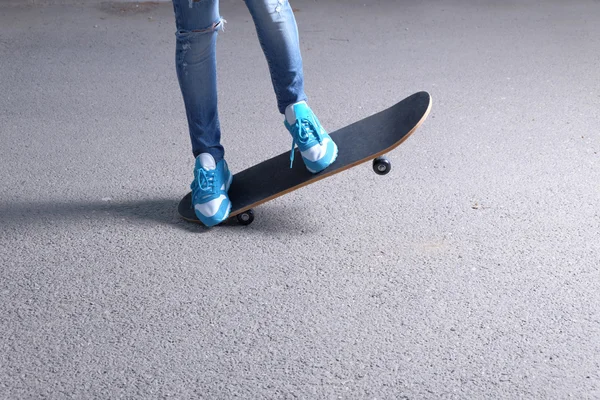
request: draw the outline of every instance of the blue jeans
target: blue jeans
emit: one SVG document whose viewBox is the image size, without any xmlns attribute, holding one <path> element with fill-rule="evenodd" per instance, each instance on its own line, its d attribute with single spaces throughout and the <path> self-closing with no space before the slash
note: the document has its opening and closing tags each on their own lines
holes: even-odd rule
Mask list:
<svg viewBox="0 0 600 400">
<path fill-rule="evenodd" d="M 219 13 L 219 0 L 172 0 L 176 19 L 176 71 L 185 106 L 194 158 L 201 153 L 210 153 L 218 163 L 224 156 L 224 150 L 220 143 L 221 135 L 217 102 L 216 43 L 218 32 L 222 30 L 224 21 Z M 295 18 L 288 0 L 245 0 L 255 25 L 260 44 L 265 55 L 277 101 L 279 111 L 282 115 L 288 105 L 305 100 L 302 59 L 300 52 L 298 32 Z"/>
</svg>

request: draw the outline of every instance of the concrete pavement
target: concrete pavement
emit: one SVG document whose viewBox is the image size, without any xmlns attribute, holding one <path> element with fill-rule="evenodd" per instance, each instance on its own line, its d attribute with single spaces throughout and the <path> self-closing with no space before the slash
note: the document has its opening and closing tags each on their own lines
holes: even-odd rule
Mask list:
<svg viewBox="0 0 600 400">
<path fill-rule="evenodd" d="M 430 399 L 445 398 L 600 398 L 600 111 L 600 30 L 598 1 L 440 1 L 293 1 L 300 30 L 308 96 L 322 123 L 331 131 L 376 112 L 419 90 L 433 94 L 432 112 L 421 129 L 390 155 L 394 171 L 382 178 L 363 165 L 280 198 L 255 210 L 257 220 L 247 228 L 233 224 L 209 230 L 179 220 L 175 207 L 191 183 L 192 161 L 183 107 L 174 69 L 174 24 L 171 3 L 125 3 L 59 2 L 0 6 L 0 399 L 176 398 Z M 241 0 L 221 0 L 222 15 L 228 22 L 218 40 L 219 103 L 228 162 L 234 172 L 289 149 L 290 141 L 277 110 L 268 72 L 249 14 Z"/>
</svg>

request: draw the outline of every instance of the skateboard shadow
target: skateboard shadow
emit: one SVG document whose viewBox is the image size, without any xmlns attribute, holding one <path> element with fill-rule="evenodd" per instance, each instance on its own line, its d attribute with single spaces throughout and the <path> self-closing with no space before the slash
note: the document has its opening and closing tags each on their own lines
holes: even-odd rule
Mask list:
<svg viewBox="0 0 600 400">
<path fill-rule="evenodd" d="M 55 222 L 79 223 L 110 218 L 120 218 L 130 221 L 147 221 L 164 225 L 176 225 L 182 228 L 190 228 L 194 231 L 202 231 L 201 227 L 189 227 L 183 224 L 177 213 L 178 199 L 152 199 L 148 200 L 84 202 L 86 201 L 29 202 L 0 204 L 0 223 L 2 227 L 44 224 Z"/>
<path fill-rule="evenodd" d="M 307 228 L 302 222 L 302 210 L 293 208 L 282 208 L 274 205 L 264 206 L 257 210 L 256 220 L 249 226 L 240 225 L 234 217 L 215 228 L 208 228 L 201 224 L 189 222 L 182 219 L 176 210 L 180 199 L 150 199 L 146 200 L 85 202 L 81 201 L 63 201 L 49 202 L 37 201 L 14 203 L 0 203 L 0 225 L 2 229 L 22 227 L 28 225 L 46 225 L 58 222 L 63 223 L 84 223 L 107 219 L 125 219 L 128 223 L 141 222 L 148 222 L 165 226 L 170 226 L 194 233 L 205 233 L 217 228 L 249 230 L 258 231 L 269 234 L 303 234 Z"/>
</svg>

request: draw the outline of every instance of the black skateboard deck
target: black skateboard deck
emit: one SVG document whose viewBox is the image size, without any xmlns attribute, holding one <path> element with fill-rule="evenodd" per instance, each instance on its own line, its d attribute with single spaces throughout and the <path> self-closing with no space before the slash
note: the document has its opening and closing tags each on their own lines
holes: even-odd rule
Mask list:
<svg viewBox="0 0 600 400">
<path fill-rule="evenodd" d="M 402 100 L 391 107 L 342 128 L 329 134 L 338 147 L 338 157 L 329 167 L 317 174 L 310 173 L 305 167 L 298 149 L 296 151 L 293 168 L 289 167 L 289 151 L 255 165 L 235 174 L 228 194 L 232 204 L 229 218 L 236 217 L 241 224 L 249 224 L 254 220 L 253 208 L 295 190 L 363 163 L 373 160 L 373 170 L 382 176 L 390 172 L 391 162 L 384 155 L 403 143 L 426 119 L 431 108 L 431 98 L 428 92 L 418 92 Z M 179 202 L 178 211 L 183 219 L 194 222 L 201 223 L 197 218 L 191 203 L 191 191 Z"/>
</svg>

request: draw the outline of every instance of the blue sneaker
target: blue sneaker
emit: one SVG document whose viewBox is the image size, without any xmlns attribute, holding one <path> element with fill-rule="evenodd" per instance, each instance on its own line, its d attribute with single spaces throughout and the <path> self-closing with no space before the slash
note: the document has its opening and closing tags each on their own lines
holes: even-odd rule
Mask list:
<svg viewBox="0 0 600 400">
<path fill-rule="evenodd" d="M 211 227 L 220 223 L 227 219 L 231 210 L 231 203 L 227 193 L 230 187 L 233 177 L 229 170 L 226 161 L 221 159 L 217 164 L 211 154 L 203 153 L 196 158 L 194 173 L 194 180 L 191 185 L 192 193 L 192 203 L 197 217 L 206 226 Z"/>
<path fill-rule="evenodd" d="M 297 143 L 306 167 L 312 173 L 317 173 L 323 170 L 333 163 L 337 157 L 338 153 L 338 148 L 307 104 L 304 101 L 288 106 L 285 111 L 285 119 L 284 123 L 293 138 L 290 160 L 290 168 L 292 167 L 294 158 L 294 148 Z"/>
</svg>

